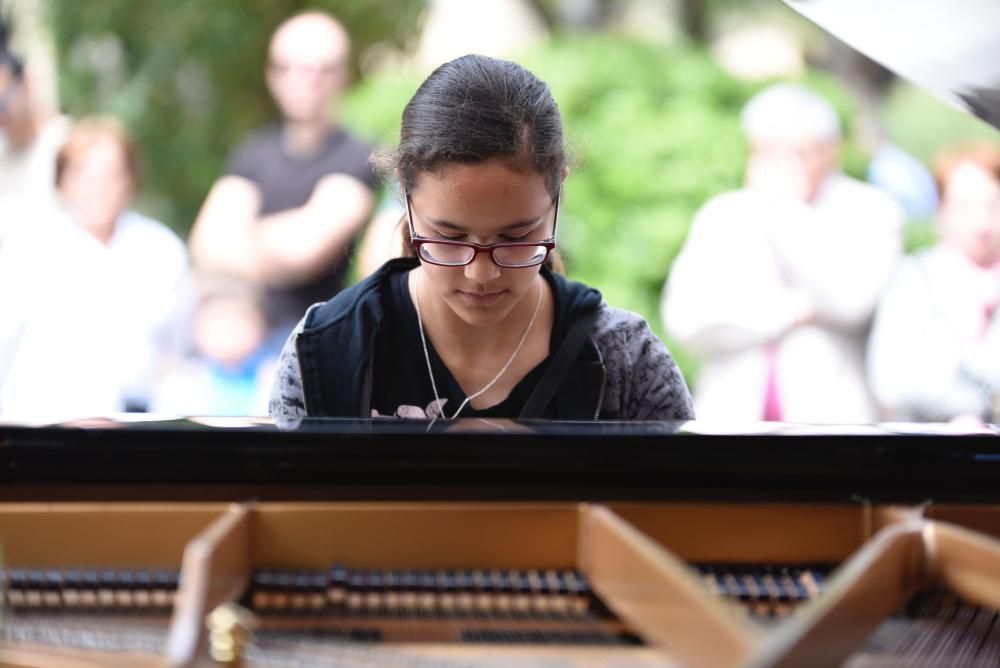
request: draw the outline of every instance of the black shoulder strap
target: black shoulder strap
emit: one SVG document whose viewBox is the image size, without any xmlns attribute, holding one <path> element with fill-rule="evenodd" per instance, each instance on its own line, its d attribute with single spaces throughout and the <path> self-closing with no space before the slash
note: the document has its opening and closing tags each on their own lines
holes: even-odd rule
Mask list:
<svg viewBox="0 0 1000 668">
<path fill-rule="evenodd" d="M 552 399 L 558 387 L 568 372 L 588 337 L 592 334 L 600 309 L 596 308 L 576 321 L 571 327 L 563 342 L 550 360 L 545 372 L 526 401 L 519 416 L 523 419 L 539 418 Z"/>
<path fill-rule="evenodd" d="M 373 389 L 374 361 L 374 345 L 369 353 L 364 377 L 361 389 L 360 399 L 361 403 L 360 417 L 366 419 L 371 418 L 371 408 Z"/>
</svg>

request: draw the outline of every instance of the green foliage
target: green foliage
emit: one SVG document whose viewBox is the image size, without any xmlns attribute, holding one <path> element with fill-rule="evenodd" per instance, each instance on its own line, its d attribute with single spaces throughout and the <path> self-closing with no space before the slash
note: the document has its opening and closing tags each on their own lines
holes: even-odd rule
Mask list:
<svg viewBox="0 0 1000 668">
<path fill-rule="evenodd" d="M 903 245 L 906 253 L 911 254 L 929 248 L 939 241 L 936 221 L 932 218 L 919 218 L 907 222 L 903 229 Z"/>
<path fill-rule="evenodd" d="M 263 72 L 270 33 L 284 18 L 306 8 L 324 8 L 340 18 L 353 36 L 355 58 L 374 42 L 389 41 L 402 46 L 413 36 L 426 0 L 397 0 L 389 12 L 379 0 L 252 0 L 241 1 L 173 0 L 169 2 L 124 2 L 120 0 L 48 0 L 48 18 L 57 48 L 60 71 L 60 97 L 66 111 L 74 116 L 106 112 L 120 117 L 134 134 L 145 155 L 147 182 L 140 204 L 184 234 L 190 226 L 211 183 L 219 174 L 226 155 L 247 132 L 269 121 L 276 114 L 264 85 Z"/>
<path fill-rule="evenodd" d="M 393 73 L 383 75 L 361 82 L 351 92 L 344 103 L 343 116 L 345 124 L 354 130 L 385 147 L 392 146 L 398 143 L 399 131 L 403 109 L 422 81 L 415 75 Z"/>
</svg>

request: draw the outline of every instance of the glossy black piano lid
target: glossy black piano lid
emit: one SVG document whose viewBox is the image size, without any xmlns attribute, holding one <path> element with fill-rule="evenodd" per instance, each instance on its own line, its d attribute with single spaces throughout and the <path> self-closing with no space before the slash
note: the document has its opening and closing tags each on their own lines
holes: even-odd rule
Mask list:
<svg viewBox="0 0 1000 668">
<path fill-rule="evenodd" d="M 568 499 L 579 500 L 650 499 L 859 500 L 913 502 L 932 500 L 1000 500 L 1000 440 L 996 426 L 961 434 L 948 425 L 882 425 L 859 427 L 817 427 L 771 424 L 724 429 L 698 423 L 614 422 L 522 422 L 474 419 L 450 423 L 396 420 L 310 420 L 282 429 L 260 418 L 203 418 L 163 419 L 152 416 L 121 416 L 42 426 L 0 424 L 0 499 L 228 499 L 262 498 L 371 499 Z"/>
</svg>

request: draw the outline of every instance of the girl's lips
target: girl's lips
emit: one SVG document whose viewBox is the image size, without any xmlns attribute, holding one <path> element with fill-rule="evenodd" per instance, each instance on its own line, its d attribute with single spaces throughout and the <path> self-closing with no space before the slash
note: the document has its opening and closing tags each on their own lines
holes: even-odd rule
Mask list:
<svg viewBox="0 0 1000 668">
<path fill-rule="evenodd" d="M 505 293 L 505 291 L 499 291 L 487 293 L 478 293 L 462 291 L 459 291 L 465 300 L 474 305 L 480 305 L 484 306 L 493 304 L 501 298 Z"/>
</svg>

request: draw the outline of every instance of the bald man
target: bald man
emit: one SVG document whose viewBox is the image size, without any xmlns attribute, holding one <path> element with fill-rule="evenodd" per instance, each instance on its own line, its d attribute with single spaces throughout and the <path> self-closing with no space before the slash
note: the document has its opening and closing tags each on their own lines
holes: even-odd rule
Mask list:
<svg viewBox="0 0 1000 668">
<path fill-rule="evenodd" d="M 192 256 L 199 271 L 239 275 L 263 287 L 265 311 L 278 340 L 291 330 L 312 303 L 327 300 L 343 287 L 355 239 L 370 215 L 374 200 L 375 176 L 367 161 L 372 149 L 338 125 L 334 104 L 346 85 L 350 40 L 343 26 L 326 13 L 308 12 L 291 17 L 277 28 L 270 43 L 266 73 L 267 86 L 282 115 L 282 120 L 250 135 L 230 156 L 224 174 L 213 186 L 197 218 L 190 239 Z"/>
</svg>

